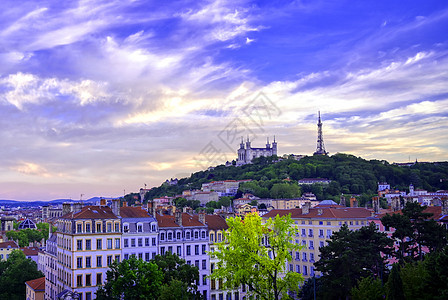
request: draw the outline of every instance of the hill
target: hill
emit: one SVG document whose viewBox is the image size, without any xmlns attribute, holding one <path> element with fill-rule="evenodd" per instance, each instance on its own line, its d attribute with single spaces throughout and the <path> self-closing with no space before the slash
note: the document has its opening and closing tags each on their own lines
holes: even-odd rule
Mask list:
<svg viewBox="0 0 448 300">
<path fill-rule="evenodd" d="M 327 186 L 318 185 L 308 186 L 302 186 L 302 192 L 312 191 L 320 199 L 337 199 L 342 194 L 358 194 L 371 195 L 377 193 L 377 182 L 387 182 L 394 188 L 406 191 L 411 183 L 417 188 L 425 189 L 429 191 L 448 190 L 448 162 L 422 163 L 417 163 L 411 166 L 398 166 L 383 160 L 368 160 L 348 154 L 336 154 L 332 156 L 310 156 L 303 158 L 299 161 L 292 159 L 286 159 L 276 162 L 277 157 L 261 157 L 254 160 L 252 164 L 239 167 L 233 166 L 227 167 L 223 165 L 218 166 L 211 170 L 197 172 L 186 178 L 180 179 L 176 185 L 163 184 L 150 190 L 145 196 L 145 200 L 167 195 L 172 196 L 181 194 L 183 190 L 194 189 L 200 189 L 202 184 L 210 181 L 251 179 L 255 181 L 252 185 L 252 192 L 254 184 L 265 187 L 269 190 L 276 183 L 285 183 L 284 179 L 290 178 L 290 184 L 297 184 L 298 179 L 307 178 L 327 178 L 333 181 Z M 241 187 L 241 193 L 245 187 L 244 183 Z"/>
</svg>

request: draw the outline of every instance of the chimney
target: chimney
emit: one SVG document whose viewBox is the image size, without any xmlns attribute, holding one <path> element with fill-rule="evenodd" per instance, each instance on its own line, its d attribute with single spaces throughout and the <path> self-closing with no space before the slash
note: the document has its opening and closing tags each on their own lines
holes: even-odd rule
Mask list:
<svg viewBox="0 0 448 300">
<path fill-rule="evenodd" d="M 199 214 L 199 222 L 203 223 L 202 224 L 206 225 L 205 220 L 205 213 L 201 212 Z"/>
<path fill-rule="evenodd" d="M 378 214 L 380 209 L 380 204 L 379 197 L 372 197 L 372 201 L 373 211 L 375 214 Z"/>
<path fill-rule="evenodd" d="M 302 207 L 302 214 L 308 214 L 310 210 L 311 203 L 312 202 L 308 201 L 304 203 Z"/>
<path fill-rule="evenodd" d="M 113 213 L 117 216 L 120 216 L 120 200 L 118 199 L 113 199 L 112 202 L 111 208 Z"/>
<path fill-rule="evenodd" d="M 322 215 L 323 214 L 323 210 L 324 209 L 320 208 L 318 210 L 318 215 Z"/>
<path fill-rule="evenodd" d="M 340 201 L 339 205 L 340 205 L 345 207 L 346 205 L 346 200 L 343 194 L 341 194 Z"/>
<path fill-rule="evenodd" d="M 400 210 L 400 198 L 398 197 L 394 197 L 391 199 L 392 209 L 394 212 Z"/>
<path fill-rule="evenodd" d="M 80 211 L 82 208 L 82 204 L 78 202 L 76 203 L 74 203 L 73 206 L 73 210 L 72 210 L 73 212 Z"/>
<path fill-rule="evenodd" d="M 180 226 L 182 226 L 182 211 L 178 210 L 175 213 L 175 223 L 179 225 Z"/>
<path fill-rule="evenodd" d="M 350 200 L 350 207 L 358 207 L 358 205 L 357 201 L 355 197 L 351 197 Z"/>
<path fill-rule="evenodd" d="M 128 204 L 125 200 L 123 203 L 123 207 L 127 207 L 128 205 Z"/>
<path fill-rule="evenodd" d="M 441 201 L 442 209 L 442 215 L 448 215 L 448 198 L 446 197 L 442 197 Z"/>
<path fill-rule="evenodd" d="M 62 215 L 64 215 L 70 212 L 71 212 L 71 204 L 69 203 L 63 203 L 63 210 Z"/>
<path fill-rule="evenodd" d="M 100 201 L 100 206 L 106 206 L 106 199 L 101 198 Z"/>
</svg>

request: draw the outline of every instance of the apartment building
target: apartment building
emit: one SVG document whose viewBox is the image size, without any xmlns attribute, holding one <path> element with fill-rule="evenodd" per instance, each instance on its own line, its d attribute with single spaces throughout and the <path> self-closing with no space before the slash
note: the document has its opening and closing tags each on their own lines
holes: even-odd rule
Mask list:
<svg viewBox="0 0 448 300">
<path fill-rule="evenodd" d="M 148 261 L 153 258 L 158 254 L 158 227 L 157 220 L 146 211 L 139 207 L 126 207 L 120 207 L 120 213 L 122 225 L 122 255 L 123 259 L 128 259 L 131 255 L 135 255 L 138 258 Z"/>
<path fill-rule="evenodd" d="M 304 247 L 299 251 L 292 253 L 292 260 L 288 264 L 288 270 L 297 272 L 302 274 L 305 279 L 318 275 L 314 268 L 314 264 L 319 258 L 320 253 L 319 248 L 325 246 L 333 233 L 339 231 L 340 227 L 345 223 L 351 230 L 356 230 L 361 227 L 369 224 L 368 218 L 372 215 L 371 211 L 365 208 L 358 208 L 344 207 L 337 205 L 324 205 L 311 208 L 308 201 L 302 208 L 298 208 L 282 210 L 273 210 L 262 216 L 264 219 L 273 218 L 277 215 L 282 216 L 290 214 L 298 231 L 295 242 Z"/>
<path fill-rule="evenodd" d="M 76 292 L 80 295 L 80 299 L 90 300 L 95 298 L 95 294 L 98 285 L 102 285 L 105 280 L 107 270 L 109 265 L 115 260 L 120 261 L 122 252 L 121 243 L 121 220 L 108 206 L 86 206 L 77 211 L 70 212 L 61 217 L 57 223 L 57 282 L 57 291 L 60 293 L 67 290 L 72 292 Z"/>
<path fill-rule="evenodd" d="M 156 214 L 156 218 L 159 226 L 159 249 L 161 256 L 167 251 L 175 253 L 189 264 L 198 267 L 199 271 L 199 276 L 198 289 L 205 299 L 209 299 L 210 292 L 207 277 L 210 273 L 209 264 L 209 257 L 207 253 L 209 250 L 209 241 L 206 222 L 205 224 L 205 214 L 193 215 L 177 210 L 174 216 Z"/>
</svg>

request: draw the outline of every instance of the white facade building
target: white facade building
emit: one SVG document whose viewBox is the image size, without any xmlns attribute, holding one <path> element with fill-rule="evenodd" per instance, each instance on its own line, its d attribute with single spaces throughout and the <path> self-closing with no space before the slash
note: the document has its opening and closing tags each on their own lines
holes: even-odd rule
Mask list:
<svg viewBox="0 0 448 300">
<path fill-rule="evenodd" d="M 262 157 L 266 157 L 270 156 L 277 155 L 277 143 L 274 136 L 274 140 L 271 147 L 271 145 L 268 138 L 266 148 L 252 148 L 248 137 L 246 143 L 246 149 L 242 138 L 240 145 L 240 147 L 237 152 L 238 156 L 236 163 L 237 166 L 239 166 L 251 163 L 254 158 Z"/>
</svg>

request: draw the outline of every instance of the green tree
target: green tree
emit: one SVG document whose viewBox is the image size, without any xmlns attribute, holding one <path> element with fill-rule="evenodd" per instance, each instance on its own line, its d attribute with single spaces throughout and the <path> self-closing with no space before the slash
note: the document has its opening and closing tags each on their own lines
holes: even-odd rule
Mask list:
<svg viewBox="0 0 448 300">
<path fill-rule="evenodd" d="M 281 183 L 277 183 L 272 186 L 270 193 L 271 198 L 277 199 L 281 199 L 290 198 L 300 197 L 301 193 L 300 187 L 296 184 Z"/>
<path fill-rule="evenodd" d="M 339 231 L 334 233 L 326 246 L 320 248 L 320 260 L 315 263 L 316 269 L 322 272 L 322 292 L 325 299 L 342 299 L 347 297 L 350 293 L 351 289 L 357 285 L 357 281 L 364 277 L 373 276 L 382 280 L 386 262 L 380 253 L 389 253 L 392 242 L 386 234 L 378 232 L 373 222 L 368 226 L 364 226 L 356 231 L 349 230 L 348 226 L 344 224 Z"/>
<path fill-rule="evenodd" d="M 25 299 L 26 287 L 25 282 L 31 280 L 39 278 L 44 276 L 44 274 L 37 270 L 37 264 L 33 261 L 27 258 L 21 250 L 13 250 L 6 261 L 0 261 L 0 299 L 8 299 L 12 300 L 21 299 Z"/>
<path fill-rule="evenodd" d="M 121 262 L 115 261 L 108 267 L 111 269 L 106 272 L 107 281 L 104 287 L 100 287 L 97 292 L 97 299 L 155 299 L 159 296 L 161 285 L 162 287 L 163 273 L 154 262 L 148 262 L 138 259 L 134 256 L 131 256 L 130 258 Z"/>
<path fill-rule="evenodd" d="M 394 264 L 392 268 L 391 273 L 388 280 L 386 284 L 386 299 L 389 300 L 404 300 L 405 298 L 403 289 L 403 285 L 400 274 L 400 267 L 398 264 Z"/>
<path fill-rule="evenodd" d="M 359 280 L 357 286 L 353 287 L 351 291 L 352 300 L 380 300 L 384 299 L 385 290 L 379 278 L 375 279 L 370 276 L 362 278 L 363 279 Z"/>
<path fill-rule="evenodd" d="M 179 285 L 175 283 L 170 283 L 173 281 L 179 281 L 183 283 L 186 289 L 182 291 L 184 295 L 189 295 L 189 298 L 199 294 L 197 290 L 198 289 L 197 284 L 199 281 L 199 272 L 197 267 L 188 264 L 182 259 L 177 255 L 167 251 L 164 255 L 156 255 L 155 258 L 151 261 L 155 263 L 162 272 L 163 276 L 162 283 L 165 285 L 171 285 L 175 287 L 179 288 Z"/>
<path fill-rule="evenodd" d="M 219 205 L 220 206 L 229 207 L 231 204 L 231 197 L 223 196 L 221 198 L 220 196 L 219 203 L 218 201 Z"/>
<path fill-rule="evenodd" d="M 238 288 L 243 284 L 249 286 L 249 293 L 257 296 L 261 299 L 288 299 L 288 291 L 298 292 L 298 283 L 303 282 L 303 277 L 297 273 L 286 270 L 286 262 L 292 259 L 290 252 L 300 250 L 300 247 L 293 242 L 297 231 L 290 216 L 281 217 L 277 216 L 273 219 L 269 219 L 263 224 L 262 219 L 256 214 L 247 214 L 244 221 L 239 217 L 227 219 L 229 228 L 224 234 L 225 240 L 217 245 L 218 250 L 210 254 L 219 260 L 216 271 L 210 277 L 214 279 L 224 279 L 225 288 Z"/>
</svg>

